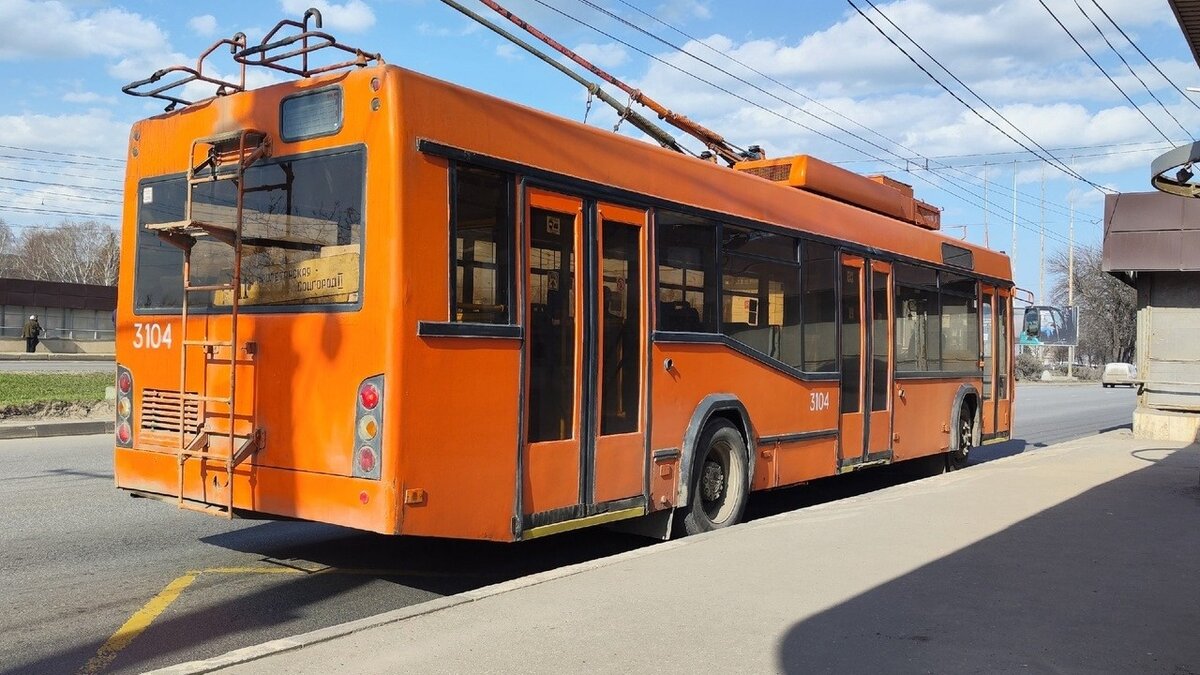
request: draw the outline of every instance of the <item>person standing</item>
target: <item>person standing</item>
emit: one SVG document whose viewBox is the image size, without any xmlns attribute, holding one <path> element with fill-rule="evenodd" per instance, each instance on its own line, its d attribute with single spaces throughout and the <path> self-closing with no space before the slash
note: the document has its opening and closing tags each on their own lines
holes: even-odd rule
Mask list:
<svg viewBox="0 0 1200 675">
<path fill-rule="evenodd" d="M 37 315 L 31 315 L 24 325 L 23 332 L 23 336 L 26 341 L 26 352 L 31 353 L 35 352 L 42 329 L 37 319 Z"/>
</svg>

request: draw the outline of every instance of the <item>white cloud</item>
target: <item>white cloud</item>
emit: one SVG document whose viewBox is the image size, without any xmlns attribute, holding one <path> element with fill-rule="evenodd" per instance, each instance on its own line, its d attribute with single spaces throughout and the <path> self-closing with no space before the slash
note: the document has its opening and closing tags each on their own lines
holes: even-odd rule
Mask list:
<svg viewBox="0 0 1200 675">
<path fill-rule="evenodd" d="M 212 15 L 207 14 L 193 17 L 188 21 L 188 27 L 196 34 L 203 37 L 208 37 L 214 35 L 217 29 L 217 19 Z"/>
<path fill-rule="evenodd" d="M 327 0 L 281 0 L 280 4 L 284 12 L 299 19 L 308 8 L 314 7 L 321 12 L 324 29 L 358 32 L 364 31 L 375 25 L 376 19 L 374 12 L 363 0 L 348 0 L 342 3 L 331 2 Z"/>
<path fill-rule="evenodd" d="M 36 2 L 30 0 L 6 0 L 0 3 L 0 25 L 5 26 L 5 39 L 0 42 L 0 60 L 45 59 L 59 59 L 90 56 L 121 57 L 132 54 L 168 50 L 167 36 L 155 23 L 137 14 L 117 8 L 100 9 L 90 13 L 78 12 L 60 1 Z"/>
<path fill-rule="evenodd" d="M 87 91 L 72 91 L 63 94 L 62 98 L 63 102 L 79 104 L 89 104 L 101 102 L 111 104 L 115 102 L 115 98 L 110 96 L 103 96 L 95 92 Z"/>
<path fill-rule="evenodd" d="M 497 45 L 495 52 L 497 56 L 503 59 L 511 61 L 519 60 L 522 56 L 524 52 L 512 43 L 505 42 Z"/>
<path fill-rule="evenodd" d="M 586 43 L 576 46 L 574 51 L 587 60 L 602 68 L 617 68 L 628 61 L 628 52 L 620 45 L 613 43 L 602 44 Z"/>
</svg>

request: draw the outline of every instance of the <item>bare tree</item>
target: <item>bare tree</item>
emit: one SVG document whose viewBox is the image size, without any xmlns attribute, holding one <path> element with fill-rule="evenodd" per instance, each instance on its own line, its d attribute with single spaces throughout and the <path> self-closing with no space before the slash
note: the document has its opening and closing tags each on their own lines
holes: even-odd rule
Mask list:
<svg viewBox="0 0 1200 675">
<path fill-rule="evenodd" d="M 119 255 L 119 238 L 115 229 L 94 221 L 80 222 L 64 222 L 52 228 L 27 230 L 16 247 L 16 254 L 19 261 L 18 275 L 25 278 L 48 281 L 110 285 L 116 284 Z"/>
<path fill-rule="evenodd" d="M 17 275 L 18 259 L 17 255 L 18 237 L 4 220 L 0 218 L 0 278 L 11 278 Z"/>
<path fill-rule="evenodd" d="M 1137 291 L 1101 269 L 1102 249 L 1099 245 L 1082 245 L 1075 248 L 1074 275 L 1074 300 L 1080 310 L 1079 340 L 1076 357 L 1094 364 L 1132 360 L 1136 334 Z M 1066 305 L 1068 298 L 1068 277 L 1069 263 L 1067 251 L 1061 251 L 1049 259 L 1049 269 L 1052 276 L 1054 299 L 1059 304 Z"/>
</svg>

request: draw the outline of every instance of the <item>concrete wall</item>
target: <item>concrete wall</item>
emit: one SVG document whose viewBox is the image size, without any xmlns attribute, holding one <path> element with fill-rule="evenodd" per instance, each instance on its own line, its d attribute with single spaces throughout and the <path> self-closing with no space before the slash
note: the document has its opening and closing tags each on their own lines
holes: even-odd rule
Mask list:
<svg viewBox="0 0 1200 675">
<path fill-rule="evenodd" d="M 1200 412 L 1200 339 L 1200 272 L 1143 272 L 1138 274 L 1137 363 L 1139 378 L 1146 382 L 1139 399 L 1139 405 L 1148 409 Z"/>
<path fill-rule="evenodd" d="M 115 342 L 111 340 L 76 340 L 57 338 L 50 338 L 38 341 L 37 353 L 82 354 L 115 354 Z M 14 353 L 25 352 L 25 341 L 21 338 L 0 337 L 0 353 Z"/>
</svg>

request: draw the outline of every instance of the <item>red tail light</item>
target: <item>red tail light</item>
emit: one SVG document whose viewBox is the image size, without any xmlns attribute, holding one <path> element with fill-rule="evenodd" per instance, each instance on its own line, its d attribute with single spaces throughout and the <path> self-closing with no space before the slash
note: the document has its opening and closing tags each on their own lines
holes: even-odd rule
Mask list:
<svg viewBox="0 0 1200 675">
<path fill-rule="evenodd" d="M 357 461 L 359 470 L 365 474 L 369 474 L 373 472 L 375 468 L 377 459 L 374 450 L 366 446 L 359 448 Z"/>
<path fill-rule="evenodd" d="M 127 394 L 130 392 L 132 384 L 132 379 L 129 373 L 125 372 L 121 372 L 117 379 L 118 390 L 122 393 Z"/>
<path fill-rule="evenodd" d="M 380 398 L 379 390 L 373 383 L 366 383 L 360 388 L 359 397 L 362 407 L 368 410 L 374 410 L 378 405 Z"/>
<path fill-rule="evenodd" d="M 131 440 L 131 426 L 126 422 L 122 422 L 117 426 L 116 435 L 118 442 L 124 445 L 128 444 Z"/>
</svg>

